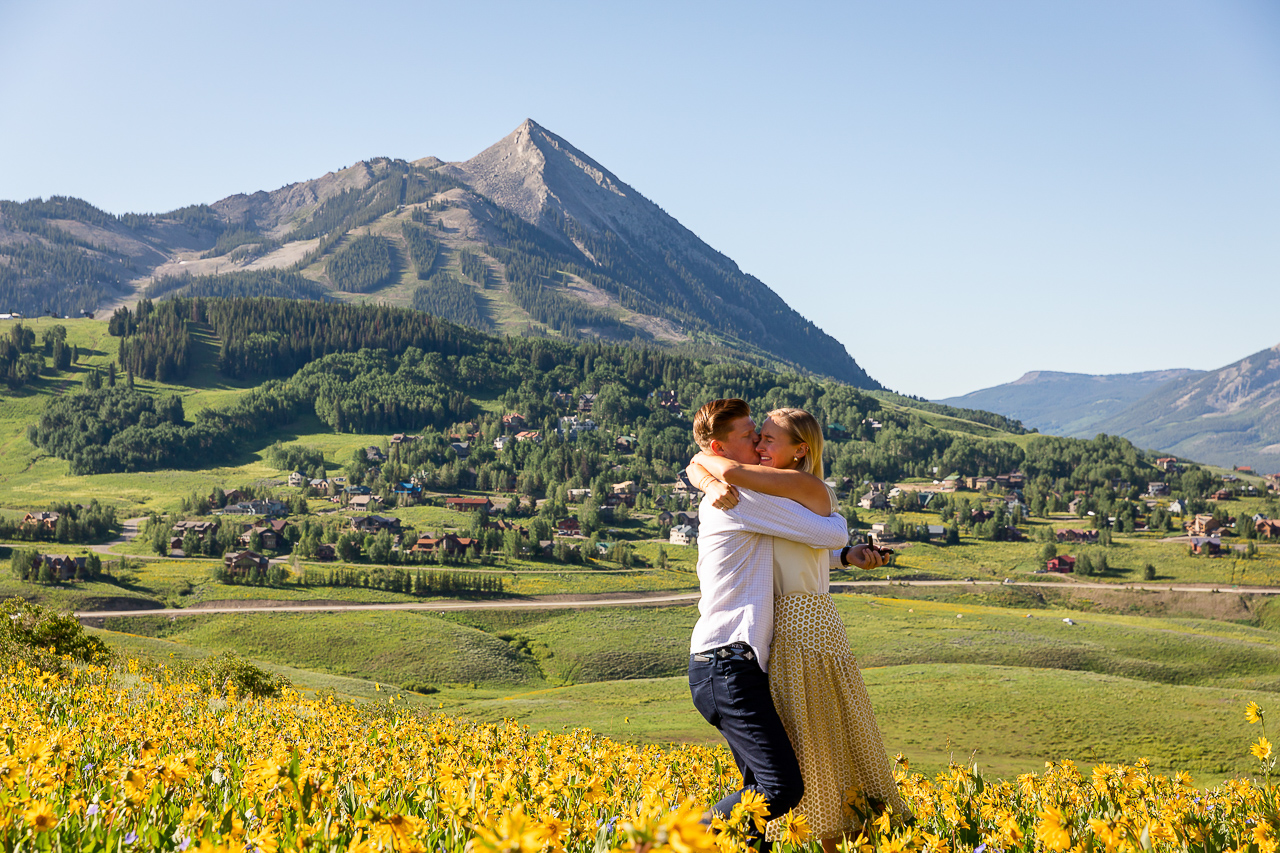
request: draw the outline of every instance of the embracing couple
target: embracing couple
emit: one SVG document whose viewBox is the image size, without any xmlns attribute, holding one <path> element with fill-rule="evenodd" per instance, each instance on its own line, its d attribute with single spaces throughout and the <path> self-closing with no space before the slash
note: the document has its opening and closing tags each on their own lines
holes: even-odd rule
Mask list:
<svg viewBox="0 0 1280 853">
<path fill-rule="evenodd" d="M 793 407 L 771 411 L 758 432 L 745 401 L 724 398 L 704 405 L 694 417 L 694 436 L 701 450 L 686 472 L 701 492 L 698 573 L 701 591 L 700 614 L 692 635 L 689 679 L 694 705 L 726 738 L 743 779 L 743 787 L 711 808 L 726 817 L 748 789 L 765 797 L 771 822 L 794 808 L 803 813 L 828 853 L 847 835 L 857 835 L 863 817 L 845 805 L 857 802 L 889 809 L 897 820 L 911 819 L 897 786 L 845 628 L 828 593 L 831 566 L 879 567 L 885 555 L 866 545 L 849 546 L 846 520 L 837 513 L 836 495 L 823 482 L 822 431 L 811 414 Z M 766 830 L 769 841 L 779 837 L 779 824 L 773 821 Z M 763 851 L 766 836 L 756 833 L 752 846 Z"/>
</svg>

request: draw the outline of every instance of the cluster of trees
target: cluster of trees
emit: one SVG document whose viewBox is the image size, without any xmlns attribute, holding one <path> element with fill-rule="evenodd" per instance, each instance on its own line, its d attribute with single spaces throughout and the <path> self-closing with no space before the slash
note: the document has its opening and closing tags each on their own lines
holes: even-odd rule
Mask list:
<svg viewBox="0 0 1280 853">
<path fill-rule="evenodd" d="M 96 499 L 87 506 L 68 503 L 54 503 L 47 511 L 58 513 L 58 519 L 53 528 L 49 529 L 43 525 L 22 525 L 20 519 L 11 520 L 0 518 L 0 539 L 16 539 L 30 541 L 55 541 L 61 543 L 90 543 L 103 541 L 117 533 L 119 529 L 115 507 L 100 505 Z"/>
<path fill-rule="evenodd" d="M 472 250 L 463 248 L 458 254 L 459 267 L 462 273 L 482 288 L 488 287 L 489 269 L 483 258 Z"/>
<path fill-rule="evenodd" d="M 505 271 L 509 296 L 536 320 L 570 338 L 575 337 L 578 330 L 585 327 L 622 339 L 631 339 L 635 332 L 609 313 L 578 300 L 562 295 L 548 285 L 562 276 L 553 261 L 513 255 L 507 259 Z"/>
<path fill-rule="evenodd" d="M 54 371 L 63 371 L 69 369 L 72 363 L 79 359 L 78 345 L 66 343 L 67 331 L 65 326 L 58 324 L 42 333 L 41 342 L 44 356 L 52 359 Z"/>
<path fill-rule="evenodd" d="M 469 594 L 496 595 L 504 592 L 504 581 L 499 575 L 415 569 L 409 570 L 396 568 L 350 569 L 340 567 L 328 570 L 306 569 L 302 581 L 308 586 L 369 588 L 422 596 Z"/>
<path fill-rule="evenodd" d="M 223 375 L 235 378 L 290 376 L 306 364 L 327 354 L 365 349 L 386 349 L 397 355 L 412 347 L 449 356 L 476 353 L 486 339 L 473 331 L 406 309 L 333 303 L 305 302 L 268 298 L 202 300 L 204 315 L 222 341 L 218 368 Z"/>
<path fill-rule="evenodd" d="M 321 478 L 325 476 L 325 463 L 323 451 L 318 448 L 297 444 L 285 445 L 278 441 L 267 450 L 267 462 L 279 470 L 308 472 L 312 477 Z"/>
<path fill-rule="evenodd" d="M 366 234 L 354 238 L 349 244 L 333 255 L 326 267 L 326 274 L 340 291 L 362 293 L 377 289 L 390 281 L 397 271 L 390 242 L 381 236 Z"/>
<path fill-rule="evenodd" d="M 184 417 L 181 399 L 176 397 L 156 398 L 131 389 L 115 387 L 83 390 L 79 393 L 50 398 L 38 423 L 29 429 L 29 439 L 50 454 L 70 461 L 73 475 L 176 466 L 186 460 L 182 436 Z"/>
<path fill-rule="evenodd" d="M 424 281 L 430 278 L 439 252 L 439 244 L 431 238 L 427 230 L 411 222 L 404 222 L 402 226 L 402 233 L 406 243 L 411 261 L 415 268 L 417 278 Z M 418 219 L 419 209 L 414 209 L 414 219 Z"/>
<path fill-rule="evenodd" d="M 437 272 L 426 283 L 414 289 L 411 304 L 414 310 L 434 315 L 460 325 L 488 331 L 492 325 L 482 308 L 480 302 L 472 288 L 458 280 L 448 272 Z"/>
<path fill-rule="evenodd" d="M 1004 432 L 1019 435 L 1029 432 L 1021 421 L 998 413 L 952 406 L 930 401 L 916 395 L 903 395 L 885 391 L 874 392 L 874 396 L 883 402 L 905 405 L 909 407 L 940 414 L 989 426 Z"/>
<path fill-rule="evenodd" d="M 10 560 L 11 570 L 15 578 L 19 580 L 44 584 L 52 584 L 57 582 L 52 570 L 38 550 L 32 549 L 16 550 Z M 74 579 L 80 581 L 97 579 L 103 574 L 101 558 L 95 553 L 91 553 L 85 557 L 84 566 L 77 565 Z"/>
<path fill-rule="evenodd" d="M 156 306 L 148 298 L 139 302 L 132 316 L 126 307 L 119 308 L 109 323 L 109 332 L 122 335 L 117 361 L 131 379 L 136 376 L 161 382 L 172 383 L 184 379 L 189 372 L 192 346 L 191 335 L 187 325 L 193 303 L 177 301 L 165 301 Z"/>
<path fill-rule="evenodd" d="M 144 214 L 126 213 L 118 216 L 117 220 L 132 230 L 144 230 L 159 222 L 175 223 L 184 227 L 193 234 L 199 235 L 203 232 L 211 232 L 216 236 L 229 226 L 220 214 L 207 204 L 193 204 L 161 214 Z"/>
<path fill-rule="evenodd" d="M 179 295 L 195 298 L 208 297 L 229 298 L 270 297 L 294 300 L 334 301 L 326 289 L 297 271 L 277 269 L 242 270 L 216 275 L 184 276 L 164 276 L 150 284 L 145 291 L 149 299 L 170 295 Z"/>
<path fill-rule="evenodd" d="M 45 367 L 44 356 L 35 348 L 36 332 L 20 323 L 15 323 L 9 330 L 9 335 L 0 338 L 0 373 L 11 390 L 16 390 L 37 379 Z"/>
<path fill-rule="evenodd" d="M 266 237 L 256 228 L 250 225 L 242 224 L 223 230 L 219 235 L 213 248 L 202 255 L 205 259 L 223 256 L 243 246 L 253 247 L 250 252 L 238 252 L 231 256 L 233 260 L 253 255 L 258 256 L 269 252 L 279 247 L 280 242 Z"/>
<path fill-rule="evenodd" d="M 210 570 L 210 575 L 215 581 L 228 585 L 241 585 L 277 587 L 282 585 L 289 579 L 289 570 L 277 564 L 269 564 L 265 570 L 255 567 L 244 574 L 237 574 L 230 571 L 224 563 L 219 563 Z"/>
<path fill-rule="evenodd" d="M 227 407 L 201 411 L 193 424 L 186 424 L 180 397 L 156 398 L 128 387 L 86 388 L 79 393 L 50 399 L 38 423 L 29 428 L 28 437 L 34 445 L 70 462 L 73 475 L 205 466 L 228 458 L 251 444 L 261 431 L 291 422 L 311 406 L 296 388 L 273 380 L 245 394 Z"/>
<path fill-rule="evenodd" d="M 316 415 L 336 432 L 398 432 L 426 425 L 442 426 L 470 417 L 478 408 L 468 395 L 453 386 L 442 359 L 429 357 L 413 348 L 397 358 L 383 350 L 362 350 L 355 353 L 336 353 L 319 359 L 303 367 L 288 383 L 310 401 Z"/>
</svg>

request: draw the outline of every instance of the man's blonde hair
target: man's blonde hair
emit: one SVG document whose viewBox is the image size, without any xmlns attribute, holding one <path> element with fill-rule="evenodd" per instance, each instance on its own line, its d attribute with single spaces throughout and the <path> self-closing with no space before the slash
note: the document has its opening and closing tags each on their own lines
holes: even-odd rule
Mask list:
<svg viewBox="0 0 1280 853">
<path fill-rule="evenodd" d="M 800 469 L 812 474 L 820 479 L 824 479 L 823 448 L 822 430 L 813 415 L 802 409 L 786 407 L 773 410 L 767 414 L 767 418 L 777 424 L 780 429 L 789 436 L 793 443 L 807 445 L 807 452 L 800 462 Z"/>
<path fill-rule="evenodd" d="M 695 441 L 703 451 L 710 451 L 712 440 L 725 440 L 733 422 L 750 414 L 750 406 L 743 400 L 735 398 L 714 400 L 703 405 L 696 413 L 693 422 L 693 430 Z"/>
</svg>

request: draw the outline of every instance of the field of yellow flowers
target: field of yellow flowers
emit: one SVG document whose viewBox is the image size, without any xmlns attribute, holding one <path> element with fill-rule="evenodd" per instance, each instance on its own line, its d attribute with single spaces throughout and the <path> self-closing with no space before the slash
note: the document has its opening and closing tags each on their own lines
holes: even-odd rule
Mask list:
<svg viewBox="0 0 1280 853">
<path fill-rule="evenodd" d="M 4 729 L 0 757 L 0 845 L 6 850 L 236 850 L 381 850 L 486 853 L 604 853 L 610 851 L 693 853 L 742 850 L 745 824 L 757 818 L 751 805 L 707 828 L 700 821 L 704 808 L 739 783 L 731 758 L 723 748 L 638 746 L 610 741 L 583 730 L 555 733 L 533 731 L 513 723 L 485 725 L 400 709 L 394 696 L 378 707 L 304 700 L 289 691 L 280 698 L 225 697 L 166 668 L 67 666 L 60 675 L 15 661 L 0 676 Z M 1178 850 L 1275 853 L 1278 835 L 1277 792 L 1269 777 L 1276 761 L 1265 733 L 1251 747 L 1265 777 L 1262 781 L 1232 780 L 1201 790 L 1187 776 L 1161 777 L 1144 766 L 1097 766 L 1088 777 L 1068 762 L 1010 781 L 987 781 L 974 770 L 956 766 L 932 779 L 911 773 L 900 758 L 898 777 L 916 819 L 909 826 L 887 814 L 868 819 L 863 834 L 846 842 L 850 851 Z M 785 847 L 818 850 L 800 815 L 784 818 Z M 1262 725 L 1263 710 L 1250 703 L 1245 716 Z"/>
</svg>

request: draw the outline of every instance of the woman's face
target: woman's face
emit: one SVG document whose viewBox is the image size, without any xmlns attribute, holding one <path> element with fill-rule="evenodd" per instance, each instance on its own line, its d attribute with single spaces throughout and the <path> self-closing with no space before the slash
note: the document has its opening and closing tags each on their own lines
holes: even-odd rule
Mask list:
<svg viewBox="0 0 1280 853">
<path fill-rule="evenodd" d="M 761 429 L 756 448 L 760 458 L 760 464 L 767 467 L 782 468 L 800 468 L 800 460 L 807 451 L 807 445 L 794 443 L 789 435 L 770 419 L 766 419 Z"/>
</svg>

